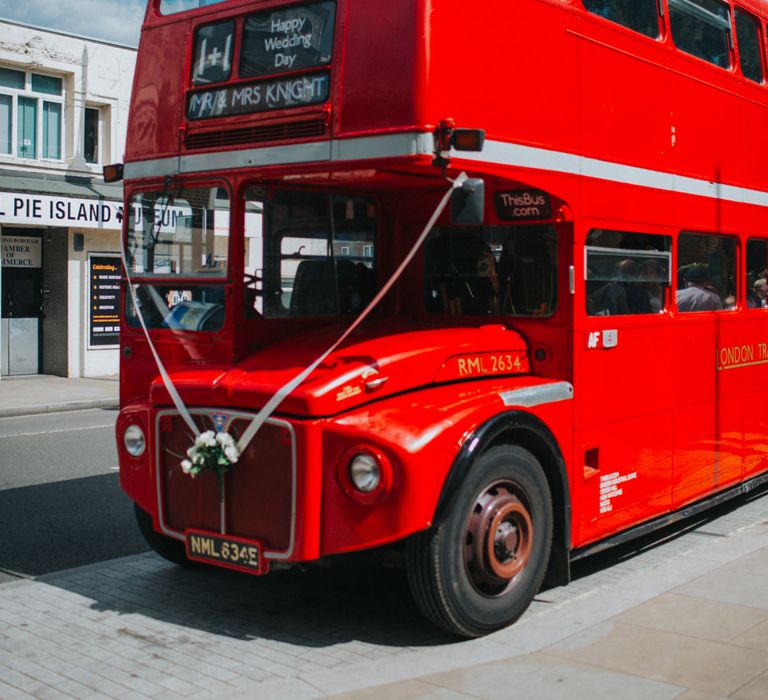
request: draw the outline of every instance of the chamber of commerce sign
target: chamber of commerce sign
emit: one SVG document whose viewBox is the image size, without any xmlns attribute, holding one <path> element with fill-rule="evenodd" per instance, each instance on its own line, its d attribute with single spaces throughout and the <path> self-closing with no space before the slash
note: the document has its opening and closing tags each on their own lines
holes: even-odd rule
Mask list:
<svg viewBox="0 0 768 700">
<path fill-rule="evenodd" d="M 30 237 L 7 235 L 2 235 L 0 238 L 0 247 L 2 254 L 2 267 L 25 268 L 41 268 L 41 239 L 37 237 Z"/>
<path fill-rule="evenodd" d="M 16 224 L 54 226 L 79 226 L 87 228 L 104 228 L 118 230 L 122 227 L 123 207 L 120 202 L 41 195 L 26 193 L 0 192 L 0 224 Z"/>
</svg>

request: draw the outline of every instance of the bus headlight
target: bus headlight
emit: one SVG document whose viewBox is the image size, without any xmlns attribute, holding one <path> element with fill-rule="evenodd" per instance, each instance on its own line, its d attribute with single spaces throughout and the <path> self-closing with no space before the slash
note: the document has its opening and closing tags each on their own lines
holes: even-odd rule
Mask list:
<svg viewBox="0 0 768 700">
<path fill-rule="evenodd" d="M 145 437 L 143 432 L 139 426 L 135 424 L 131 424 L 126 429 L 123 437 L 124 445 L 129 454 L 134 457 L 139 457 L 144 453 L 146 445 Z"/>
<path fill-rule="evenodd" d="M 375 456 L 367 452 L 360 452 L 354 456 L 350 462 L 349 469 L 349 476 L 352 483 L 356 489 L 362 493 L 367 494 L 376 490 L 381 482 L 381 467 L 380 463 Z"/>
</svg>

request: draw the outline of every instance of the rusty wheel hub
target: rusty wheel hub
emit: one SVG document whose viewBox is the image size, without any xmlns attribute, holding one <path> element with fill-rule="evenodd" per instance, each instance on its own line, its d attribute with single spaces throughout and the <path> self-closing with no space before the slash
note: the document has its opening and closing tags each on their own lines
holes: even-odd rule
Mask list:
<svg viewBox="0 0 768 700">
<path fill-rule="evenodd" d="M 477 590 L 486 595 L 498 595 L 506 591 L 514 582 L 515 577 L 523 570 L 530 559 L 534 530 L 529 511 L 513 483 L 496 482 L 484 490 L 476 501 L 467 523 L 465 546 L 465 562 L 470 579 Z"/>
</svg>

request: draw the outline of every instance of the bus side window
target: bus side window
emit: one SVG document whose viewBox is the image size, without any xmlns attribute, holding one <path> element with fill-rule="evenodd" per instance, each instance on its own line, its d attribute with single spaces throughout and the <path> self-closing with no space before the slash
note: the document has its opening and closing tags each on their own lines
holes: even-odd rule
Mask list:
<svg viewBox="0 0 768 700">
<path fill-rule="evenodd" d="M 723 68 L 730 68 L 730 42 L 731 30 L 729 4 L 714 0 L 669 0 L 669 19 L 673 43 L 681 50 Z"/>
<path fill-rule="evenodd" d="M 587 293 L 587 313 L 592 316 L 604 316 L 658 313 L 665 310 L 666 289 L 671 283 L 671 238 L 667 236 L 599 229 L 593 229 L 588 233 L 585 251 L 585 274 Z"/>
<path fill-rule="evenodd" d="M 736 239 L 727 236 L 682 232 L 679 237 L 678 246 L 678 286 L 676 294 L 677 309 L 682 312 L 732 310 L 736 308 Z"/>
<path fill-rule="evenodd" d="M 589 12 L 653 38 L 659 38 L 658 6 L 656 0 L 584 0 L 584 6 Z"/>
<path fill-rule="evenodd" d="M 768 308 L 768 239 L 762 239 L 750 238 L 747 243 L 746 252 L 746 278 L 745 282 L 746 294 L 746 307 L 751 308 Z"/>
</svg>

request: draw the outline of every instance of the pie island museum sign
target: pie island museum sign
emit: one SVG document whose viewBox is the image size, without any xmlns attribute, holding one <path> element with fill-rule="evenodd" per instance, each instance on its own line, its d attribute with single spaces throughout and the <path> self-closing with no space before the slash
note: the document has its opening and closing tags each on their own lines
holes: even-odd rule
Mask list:
<svg viewBox="0 0 768 700">
<path fill-rule="evenodd" d="M 119 230 L 122 224 L 123 214 L 122 202 L 110 201 L 99 199 L 85 199 L 56 196 L 40 195 L 31 193 L 0 192 L 0 224 L 13 225 L 28 225 L 99 228 Z"/>
</svg>

